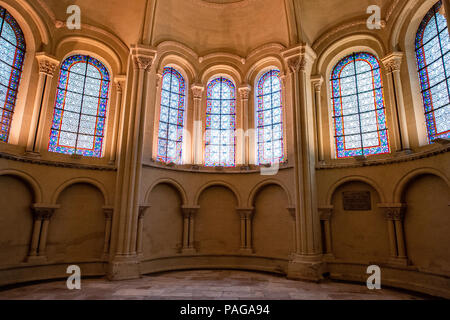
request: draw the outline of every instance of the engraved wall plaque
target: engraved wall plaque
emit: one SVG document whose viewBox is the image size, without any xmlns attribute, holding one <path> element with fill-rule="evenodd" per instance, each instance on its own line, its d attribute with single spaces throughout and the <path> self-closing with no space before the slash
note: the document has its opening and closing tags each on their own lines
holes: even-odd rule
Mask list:
<svg viewBox="0 0 450 320">
<path fill-rule="evenodd" d="M 343 204 L 344 210 L 349 211 L 369 211 L 372 209 L 371 202 L 371 195 L 370 191 L 351 191 L 347 192 L 343 192 Z"/>
</svg>

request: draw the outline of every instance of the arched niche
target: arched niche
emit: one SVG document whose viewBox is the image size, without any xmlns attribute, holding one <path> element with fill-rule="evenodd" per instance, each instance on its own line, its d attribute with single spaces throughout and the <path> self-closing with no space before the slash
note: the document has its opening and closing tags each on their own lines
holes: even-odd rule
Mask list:
<svg viewBox="0 0 450 320">
<path fill-rule="evenodd" d="M 233 191 L 224 185 L 210 185 L 201 191 L 198 199 L 198 203 L 200 207 L 195 218 L 195 247 L 200 254 L 229 254 L 238 253 L 240 246 L 240 218 L 236 210 L 238 206 L 238 201 Z"/>
<path fill-rule="evenodd" d="M 144 219 L 143 250 L 143 260 L 155 257 L 172 256 L 180 252 L 182 245 L 183 219 L 182 210 L 183 198 L 179 190 L 172 184 L 168 182 L 161 182 L 154 186 L 149 193 L 146 201 L 152 206 L 148 209 Z"/>
<path fill-rule="evenodd" d="M 334 208 L 330 221 L 331 227 L 331 231 L 332 251 L 336 259 L 350 262 L 367 264 L 374 261 L 386 261 L 389 257 L 389 244 L 388 231 L 384 211 L 376 205 L 382 201 L 379 194 L 373 186 L 361 180 L 348 180 L 337 186 L 331 196 L 331 204 Z M 370 197 L 369 206 L 365 208 L 349 205 L 348 199 L 344 205 L 344 198 L 351 198 L 363 194 Z"/>
<path fill-rule="evenodd" d="M 0 203 L 0 266 L 18 264 L 24 262 L 28 253 L 30 244 L 33 225 L 33 218 L 31 206 L 35 202 L 35 198 L 32 186 L 25 180 L 19 176 L 11 174 L 0 175 L 0 188 L 1 192 Z"/>
<path fill-rule="evenodd" d="M 450 248 L 448 245 L 450 242 L 450 234 L 447 229 L 450 224 L 450 189 L 448 184 L 440 177 L 432 173 L 423 172 L 413 177 L 405 184 L 401 197 L 402 203 L 406 204 L 406 209 L 404 219 L 404 229 L 407 255 L 412 264 L 422 270 L 440 274 L 450 275 Z"/>
<path fill-rule="evenodd" d="M 258 189 L 255 195 L 253 203 L 254 210 L 252 224 L 253 222 L 253 237 L 252 241 L 254 253 L 259 256 L 273 257 L 287 259 L 289 255 L 294 249 L 294 240 L 293 227 L 294 221 L 291 216 L 289 210 L 289 199 L 284 189 L 277 184 L 267 184 Z"/>
<path fill-rule="evenodd" d="M 105 226 L 105 216 L 103 212 L 103 208 L 105 204 L 105 199 L 101 190 L 93 184 L 84 181 L 80 181 L 66 185 L 58 195 L 56 202 L 60 207 L 54 213 L 50 220 L 49 227 L 47 245 L 47 256 L 49 261 L 59 262 L 78 261 L 96 261 L 101 260 L 104 248 Z"/>
</svg>

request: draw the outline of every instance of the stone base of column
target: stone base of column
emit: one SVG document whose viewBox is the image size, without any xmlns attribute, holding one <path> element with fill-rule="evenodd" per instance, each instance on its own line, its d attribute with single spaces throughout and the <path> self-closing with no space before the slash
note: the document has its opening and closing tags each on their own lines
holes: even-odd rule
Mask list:
<svg viewBox="0 0 450 320">
<path fill-rule="evenodd" d="M 388 263 L 392 265 L 405 267 L 409 265 L 408 260 L 406 257 L 391 257 L 390 259 L 389 257 Z"/>
<path fill-rule="evenodd" d="M 323 259 L 325 262 L 330 261 L 331 261 L 335 260 L 335 256 L 331 253 L 328 253 L 323 255 Z"/>
<path fill-rule="evenodd" d="M 182 254 L 191 255 L 196 254 L 197 252 L 195 248 L 183 248 L 182 250 Z"/>
<path fill-rule="evenodd" d="M 254 249 L 248 248 L 241 248 L 240 251 L 241 254 L 248 255 L 252 255 L 254 253 L 253 250 Z"/>
<path fill-rule="evenodd" d="M 324 279 L 323 275 L 326 271 L 326 264 L 322 260 L 322 255 L 300 255 L 294 254 L 289 262 L 288 267 L 287 278 L 295 280 L 303 280 L 315 282 L 318 282 Z"/>
<path fill-rule="evenodd" d="M 39 256 L 35 255 L 37 256 L 28 256 L 26 260 L 27 263 L 38 264 L 48 263 L 47 262 L 47 257 L 45 256 Z"/>
<path fill-rule="evenodd" d="M 113 261 L 109 263 L 107 272 L 107 276 L 108 280 L 112 280 L 113 281 L 118 280 L 122 280 L 135 279 L 140 278 L 141 274 L 140 273 L 140 262 L 138 256 L 116 256 Z"/>
</svg>

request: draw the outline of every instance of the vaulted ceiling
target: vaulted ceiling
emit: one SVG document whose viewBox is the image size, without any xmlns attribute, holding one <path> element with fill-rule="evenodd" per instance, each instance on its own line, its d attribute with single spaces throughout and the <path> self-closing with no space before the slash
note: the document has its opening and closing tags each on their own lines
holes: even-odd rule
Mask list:
<svg viewBox="0 0 450 320">
<path fill-rule="evenodd" d="M 384 13 L 395 0 L 158 0 L 154 14 L 152 33 L 152 45 L 170 40 L 181 42 L 196 51 L 199 55 L 223 49 L 244 56 L 257 47 L 272 42 L 276 42 L 288 46 L 292 43 L 292 33 L 298 31 L 299 37 L 312 43 L 324 32 L 342 23 L 367 16 L 366 11 L 369 5 L 379 5 Z M 128 46 L 139 41 L 148 2 L 155 0 L 30 0 L 41 6 L 44 4 L 57 20 L 65 20 L 67 16 L 66 10 L 69 5 L 74 4 L 80 6 L 82 13 L 82 22 L 91 25 L 105 29 L 116 35 Z"/>
</svg>

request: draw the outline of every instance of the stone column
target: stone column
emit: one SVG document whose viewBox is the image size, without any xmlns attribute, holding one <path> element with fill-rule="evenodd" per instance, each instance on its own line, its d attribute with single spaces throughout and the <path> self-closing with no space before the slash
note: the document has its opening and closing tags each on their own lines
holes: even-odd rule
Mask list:
<svg viewBox="0 0 450 320">
<path fill-rule="evenodd" d="M 137 245 L 136 243 L 137 248 L 136 251 L 139 256 L 142 256 L 143 244 L 144 223 L 145 214 L 147 211 L 151 206 L 149 205 L 140 205 L 139 208 L 138 220 L 137 235 Z"/>
<path fill-rule="evenodd" d="M 194 121 L 193 126 L 193 136 L 192 143 L 193 145 L 192 150 L 192 154 L 193 164 L 197 166 L 202 164 L 202 147 L 203 143 L 202 138 L 203 140 L 202 127 L 202 102 L 204 87 L 202 84 L 194 84 L 191 88 L 193 95 L 194 102 L 193 115 L 194 115 L 193 120 Z"/>
<path fill-rule="evenodd" d="M 314 89 L 315 116 L 316 122 L 316 137 L 318 154 L 317 156 L 319 162 L 324 161 L 324 156 L 323 133 L 322 113 L 321 102 L 321 89 L 323 82 L 323 77 L 319 75 L 314 76 L 310 79 Z"/>
<path fill-rule="evenodd" d="M 313 50 L 306 44 L 301 44 L 282 52 L 282 55 L 291 72 L 290 76 L 292 85 L 293 106 L 292 110 L 294 138 L 294 160 L 296 220 L 296 251 L 288 265 L 288 278 L 318 281 L 323 278 L 324 266 L 320 249 L 320 223 L 316 205 L 315 159 L 314 120 L 314 112 L 310 82 L 311 69 L 316 56 Z"/>
<path fill-rule="evenodd" d="M 197 214 L 200 207 L 198 206 L 191 207 L 183 206 L 182 209 L 184 219 L 183 230 L 183 241 L 182 254 L 192 254 L 196 253 L 194 238 L 195 230 L 194 231 L 195 223 L 195 215 Z"/>
<path fill-rule="evenodd" d="M 112 220 L 114 209 L 113 207 L 103 207 L 103 212 L 105 216 L 105 234 L 104 241 L 103 260 L 107 260 L 109 256 L 110 244 L 111 232 Z"/>
<path fill-rule="evenodd" d="M 240 139 L 241 143 L 240 147 L 241 157 L 238 163 L 245 166 L 249 166 L 249 138 L 248 134 L 249 122 L 249 98 L 251 90 L 251 86 L 246 84 L 242 86 L 238 89 L 241 102 L 241 124 Z"/>
<path fill-rule="evenodd" d="M 153 62 L 156 57 L 156 50 L 143 45 L 131 45 L 128 73 L 130 77 L 127 82 L 131 87 L 131 95 L 124 100 L 130 103 L 125 105 L 127 123 L 124 123 L 123 134 L 117 161 L 118 165 L 115 202 L 114 206 L 117 211 L 113 219 L 117 232 L 114 244 L 114 257 L 108 266 L 108 278 L 112 280 L 132 279 L 140 277 L 139 265 L 140 261 L 137 252 L 138 225 L 140 206 L 141 176 L 143 156 L 143 143 L 145 131 L 147 105 L 147 92 L 149 80 L 149 74 Z"/>
<path fill-rule="evenodd" d="M 116 155 L 118 146 L 118 134 L 120 121 L 120 117 L 122 105 L 122 101 L 123 91 L 125 87 L 125 80 L 126 82 L 125 76 L 119 76 L 115 78 L 114 83 L 116 91 L 116 100 L 114 116 L 114 124 L 112 138 L 110 158 L 109 163 L 114 164 L 116 159 Z"/>
<path fill-rule="evenodd" d="M 297 251 L 297 243 L 296 238 L 297 240 L 296 231 L 297 233 L 296 222 L 296 208 L 294 207 L 289 207 L 287 208 L 292 219 L 293 221 L 293 225 L 292 223 L 293 229 L 292 233 L 294 238 L 293 244 L 293 248 L 295 254 Z"/>
<path fill-rule="evenodd" d="M 33 109 L 29 132 L 26 149 L 26 153 L 33 155 L 39 155 L 42 141 L 43 127 L 45 125 L 46 113 L 48 105 L 49 94 L 51 89 L 52 80 L 56 69 L 60 62 L 48 54 L 40 52 L 35 55 L 39 65 L 39 75 Z"/>
<path fill-rule="evenodd" d="M 333 207 L 323 207 L 318 209 L 320 214 L 320 219 L 322 223 L 324 235 L 324 240 L 325 238 L 323 249 L 324 254 L 325 254 L 330 257 L 333 257 L 332 243 L 331 232 L 331 226 L 330 221 L 333 211 Z"/>
<path fill-rule="evenodd" d="M 394 127 L 392 131 L 395 133 L 396 148 L 397 152 L 408 150 L 410 148 L 406 116 L 400 71 L 401 69 L 401 65 L 404 54 L 400 52 L 393 52 L 381 60 L 385 67 L 390 85 L 390 95 L 394 101 L 394 105 L 392 109 L 392 118 L 394 119 L 393 123 Z"/>
<path fill-rule="evenodd" d="M 253 236 L 252 231 L 252 220 L 254 212 L 254 207 L 251 208 L 237 208 L 236 211 L 240 214 L 241 228 L 241 247 L 240 249 L 242 253 L 247 254 L 253 254 L 252 241 Z"/>
<path fill-rule="evenodd" d="M 57 205 L 35 204 L 32 207 L 34 219 L 34 224 L 32 238 L 31 242 L 29 255 L 27 261 L 32 263 L 39 262 L 46 262 L 46 252 L 48 229 L 49 221 L 55 210 L 61 206 Z"/>
<path fill-rule="evenodd" d="M 390 253 L 390 261 L 391 263 L 405 266 L 408 265 L 408 260 L 406 252 L 405 240 L 404 236 L 403 227 L 403 222 L 406 208 L 406 204 L 379 204 L 379 207 L 384 209 L 387 222 L 389 239 Z"/>
</svg>

